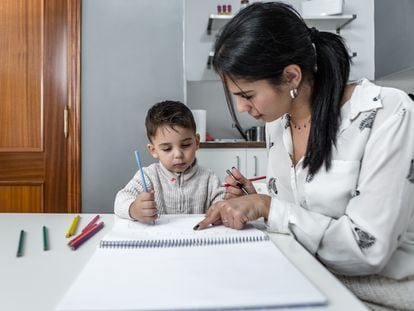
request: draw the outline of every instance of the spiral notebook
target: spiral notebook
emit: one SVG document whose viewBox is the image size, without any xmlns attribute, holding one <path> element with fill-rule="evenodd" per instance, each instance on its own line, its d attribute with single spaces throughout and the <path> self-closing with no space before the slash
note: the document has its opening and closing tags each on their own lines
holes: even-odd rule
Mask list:
<svg viewBox="0 0 414 311">
<path fill-rule="evenodd" d="M 219 225 L 198 232 L 192 229 L 203 217 L 199 215 L 173 216 L 161 216 L 155 225 L 147 225 L 118 218 L 112 229 L 102 240 L 91 258 L 59 304 L 57 310 L 215 310 L 252 309 L 321 306 L 326 305 L 326 298 L 313 284 L 292 265 L 269 239 L 267 234 L 251 226 L 244 230 L 234 230 Z"/>
</svg>

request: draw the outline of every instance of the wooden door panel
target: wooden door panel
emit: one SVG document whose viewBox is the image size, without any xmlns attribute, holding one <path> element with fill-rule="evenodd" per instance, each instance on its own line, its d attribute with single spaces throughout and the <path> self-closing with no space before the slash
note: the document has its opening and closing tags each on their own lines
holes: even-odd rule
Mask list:
<svg viewBox="0 0 414 311">
<path fill-rule="evenodd" d="M 2 206 L 2 212 L 15 212 L 36 213 L 43 212 L 43 183 L 35 184 L 20 184 L 17 183 L 9 185 L 4 185 L 0 184 L 0 206 Z"/>
<path fill-rule="evenodd" d="M 44 154 L 39 152 L 37 153 L 16 153 L 18 152 L 10 153 L 4 153 L 0 152 L 0 183 L 8 181 L 25 181 L 34 180 L 36 181 L 45 179 L 45 174 L 44 170 L 45 164 L 44 165 L 45 159 Z M 0 206 L 0 212 L 1 210 L 1 204 Z"/>
<path fill-rule="evenodd" d="M 0 212 L 80 212 L 80 136 L 79 124 L 80 118 L 79 85 L 80 75 L 79 64 L 80 42 L 80 0 L 1 0 L 0 7 L 0 194 Z M 69 119 L 64 121 L 64 110 L 68 111 Z M 65 131 L 64 124 L 69 125 Z"/>
<path fill-rule="evenodd" d="M 43 52 L 43 7 L 42 0 L 2 0 L 1 4 L 0 33 L 1 42 L 0 55 L 1 76 L 0 109 L 0 151 L 43 151 L 42 138 L 42 68 L 43 62 L 42 58 Z"/>
</svg>

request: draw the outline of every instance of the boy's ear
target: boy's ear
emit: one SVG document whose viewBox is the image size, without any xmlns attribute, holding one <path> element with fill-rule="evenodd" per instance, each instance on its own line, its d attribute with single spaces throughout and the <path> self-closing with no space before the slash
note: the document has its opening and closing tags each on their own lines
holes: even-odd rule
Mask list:
<svg viewBox="0 0 414 311">
<path fill-rule="evenodd" d="M 158 154 L 153 144 L 149 143 L 148 145 L 147 143 L 147 149 L 152 156 L 153 158 L 158 159 Z"/>
<path fill-rule="evenodd" d="M 199 133 L 196 133 L 195 138 L 196 146 L 196 150 L 198 150 L 200 145 L 200 137 Z"/>
</svg>

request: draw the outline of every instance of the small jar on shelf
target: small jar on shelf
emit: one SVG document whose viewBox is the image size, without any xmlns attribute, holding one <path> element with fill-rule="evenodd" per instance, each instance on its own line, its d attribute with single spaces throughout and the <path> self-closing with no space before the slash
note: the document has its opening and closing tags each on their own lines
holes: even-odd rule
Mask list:
<svg viewBox="0 0 414 311">
<path fill-rule="evenodd" d="M 240 6 L 240 10 L 244 9 L 245 8 L 249 5 L 249 0 L 241 0 Z"/>
</svg>

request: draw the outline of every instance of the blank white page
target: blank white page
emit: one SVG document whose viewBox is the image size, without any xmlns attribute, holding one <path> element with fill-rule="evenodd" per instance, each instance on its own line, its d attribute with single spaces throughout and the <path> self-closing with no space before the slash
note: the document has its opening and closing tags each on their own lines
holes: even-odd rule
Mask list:
<svg viewBox="0 0 414 311">
<path fill-rule="evenodd" d="M 325 305 L 326 299 L 313 284 L 298 271 L 270 241 L 241 244 L 229 244 L 194 247 L 133 249 L 98 249 L 70 288 L 57 310 L 166 310 L 223 309 L 249 309 Z"/>
</svg>

